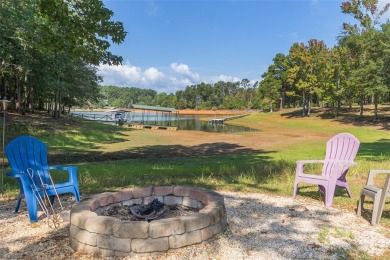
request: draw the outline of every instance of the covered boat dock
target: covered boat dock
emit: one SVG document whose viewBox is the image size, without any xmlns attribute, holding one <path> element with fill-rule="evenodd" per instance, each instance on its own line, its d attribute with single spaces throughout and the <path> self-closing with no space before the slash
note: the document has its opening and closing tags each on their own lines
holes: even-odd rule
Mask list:
<svg viewBox="0 0 390 260">
<path fill-rule="evenodd" d="M 133 121 L 128 125 L 133 128 L 157 129 L 173 130 L 177 130 L 177 126 L 172 123 L 176 122 L 176 118 L 179 111 L 174 108 L 154 106 L 150 106 L 133 104 L 131 107 L 134 110 L 141 112 L 140 119 L 138 122 Z"/>
</svg>

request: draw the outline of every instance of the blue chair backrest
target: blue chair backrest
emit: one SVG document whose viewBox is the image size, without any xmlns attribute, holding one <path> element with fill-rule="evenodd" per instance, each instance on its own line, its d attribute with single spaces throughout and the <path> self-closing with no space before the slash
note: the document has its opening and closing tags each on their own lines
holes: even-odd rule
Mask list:
<svg viewBox="0 0 390 260">
<path fill-rule="evenodd" d="M 22 136 L 13 140 L 5 147 L 5 151 L 10 165 L 12 169 L 12 173 L 16 174 L 27 173 L 28 168 L 34 171 L 34 181 L 37 185 L 41 183 L 41 181 L 37 173 L 39 173 L 42 179 L 43 183 L 50 184 L 50 178 L 48 174 L 47 151 L 46 145 L 37 139 L 33 137 L 29 136 Z"/>
</svg>

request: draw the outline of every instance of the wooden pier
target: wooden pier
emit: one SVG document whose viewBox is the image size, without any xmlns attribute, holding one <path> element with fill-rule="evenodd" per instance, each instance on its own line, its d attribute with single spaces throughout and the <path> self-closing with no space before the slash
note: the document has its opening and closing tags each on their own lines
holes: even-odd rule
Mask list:
<svg viewBox="0 0 390 260">
<path fill-rule="evenodd" d="M 152 125 L 134 124 L 127 124 L 124 126 L 129 127 L 135 129 L 143 129 L 160 130 L 165 130 L 176 131 L 177 129 L 177 127 L 175 126 L 160 126 Z"/>
<path fill-rule="evenodd" d="M 207 121 L 209 122 L 207 123 L 212 124 L 223 124 L 226 119 L 212 119 Z"/>
<path fill-rule="evenodd" d="M 236 115 L 224 118 L 217 118 L 208 120 L 208 123 L 211 124 L 224 124 L 225 121 L 236 119 L 242 117 L 249 115 L 251 114 L 249 113 L 246 114 Z"/>
</svg>

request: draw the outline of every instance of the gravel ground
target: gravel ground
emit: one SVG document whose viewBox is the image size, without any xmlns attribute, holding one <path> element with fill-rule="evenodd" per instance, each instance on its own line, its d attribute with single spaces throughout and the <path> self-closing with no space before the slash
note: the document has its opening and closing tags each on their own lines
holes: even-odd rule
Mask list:
<svg viewBox="0 0 390 260">
<path fill-rule="evenodd" d="M 389 257 L 390 247 L 389 230 L 379 225 L 375 227 L 371 226 L 367 220 L 356 216 L 354 212 L 324 207 L 322 202 L 309 199 L 278 197 L 254 193 L 220 192 L 225 198 L 229 227 L 224 233 L 217 236 L 206 244 L 201 244 L 170 252 L 155 258 L 160 259 L 341 259 L 352 259 L 370 256 L 381 258 Z M 13 213 L 14 201 L 9 202 L 0 202 L 0 259 L 97 259 L 91 255 L 76 253 L 69 247 L 69 222 L 64 222 L 56 229 L 49 228 L 42 213 L 37 225 L 32 226 L 29 221 L 25 206 L 22 206 L 19 214 Z M 68 210 L 74 202 L 70 197 L 60 197 L 63 203 Z"/>
</svg>

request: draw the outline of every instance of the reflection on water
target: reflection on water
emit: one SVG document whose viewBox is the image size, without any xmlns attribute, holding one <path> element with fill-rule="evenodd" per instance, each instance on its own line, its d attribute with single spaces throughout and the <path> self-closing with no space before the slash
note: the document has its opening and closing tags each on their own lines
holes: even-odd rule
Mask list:
<svg viewBox="0 0 390 260">
<path fill-rule="evenodd" d="M 134 114 L 131 122 L 142 124 L 151 125 L 172 126 L 176 126 L 178 130 L 191 130 L 208 132 L 229 133 L 256 131 L 248 127 L 238 125 L 222 124 L 212 124 L 207 121 L 207 119 L 200 119 L 205 117 L 204 116 L 196 115 L 175 115 L 171 117 L 156 117 L 142 118 L 138 115 Z"/>
<path fill-rule="evenodd" d="M 179 130 L 191 130 L 208 132 L 227 133 L 233 133 L 255 131 L 259 131 L 245 126 L 225 124 L 212 124 L 207 121 L 207 119 L 200 119 L 205 117 L 204 116 L 196 115 L 183 115 L 161 116 L 150 115 L 144 116 L 140 113 L 132 113 L 125 116 L 128 123 L 130 122 L 138 124 L 150 125 L 169 126 L 175 126 Z M 109 113 L 97 112 L 78 112 L 73 114 L 88 116 L 87 117 L 93 120 L 99 118 L 108 118 L 110 117 Z"/>
<path fill-rule="evenodd" d="M 193 118 L 195 119 L 190 119 L 182 120 L 178 121 L 178 130 L 193 130 L 209 132 L 228 133 L 240 132 L 244 132 L 251 131 L 251 129 L 247 127 L 243 126 L 236 125 L 222 124 L 213 124 L 197 119 Z"/>
</svg>

